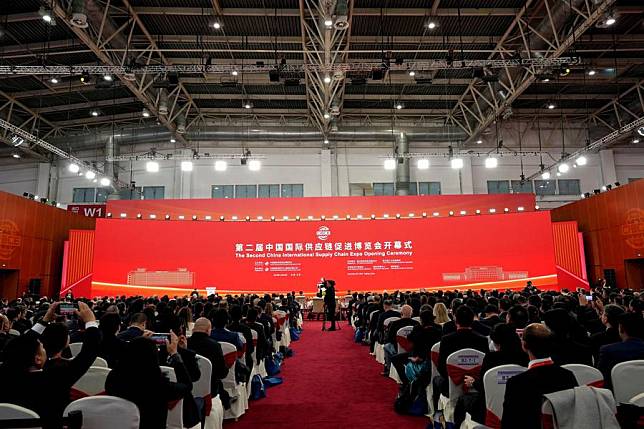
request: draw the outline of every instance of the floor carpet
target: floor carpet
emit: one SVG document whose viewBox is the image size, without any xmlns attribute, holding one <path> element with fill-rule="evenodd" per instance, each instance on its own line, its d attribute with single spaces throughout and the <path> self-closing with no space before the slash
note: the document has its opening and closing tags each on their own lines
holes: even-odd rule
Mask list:
<svg viewBox="0 0 644 429">
<path fill-rule="evenodd" d="M 306 322 L 300 340 L 291 344 L 295 356 L 284 361 L 281 374 L 284 384 L 267 389 L 267 397 L 257 401 L 251 401 L 249 409 L 237 422 L 225 420 L 224 429 L 265 428 L 286 428 L 291 427 L 325 429 L 350 428 L 391 428 L 424 429 L 430 420 L 423 417 L 400 416 L 393 411 L 393 402 L 397 392 L 397 384 L 392 380 L 381 376 L 382 367 L 369 353 L 368 348 L 353 342 L 353 330 L 342 322 L 342 330 L 333 332 L 322 332 L 320 322 Z"/>
</svg>

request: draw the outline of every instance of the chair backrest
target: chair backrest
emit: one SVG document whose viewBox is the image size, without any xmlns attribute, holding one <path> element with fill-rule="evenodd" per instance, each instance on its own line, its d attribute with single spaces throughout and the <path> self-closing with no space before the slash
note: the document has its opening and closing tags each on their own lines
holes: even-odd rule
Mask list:
<svg viewBox="0 0 644 429">
<path fill-rule="evenodd" d="M 614 366 L 611 372 L 611 377 L 615 399 L 618 404 L 628 403 L 630 399 L 642 392 L 642 386 L 644 386 L 644 360 L 633 360 L 620 363 Z"/>
<path fill-rule="evenodd" d="M 412 320 L 417 321 L 415 322 L 421 323 L 421 320 L 419 316 L 415 316 L 417 317 L 413 317 Z"/>
<path fill-rule="evenodd" d="M 209 396 L 211 393 L 211 385 L 212 365 L 211 361 L 207 358 L 203 356 L 197 354 L 197 361 L 200 372 L 200 378 L 193 383 L 193 388 L 192 392 L 194 397 L 201 397 L 201 398 Z"/>
<path fill-rule="evenodd" d="M 436 342 L 431 348 L 430 355 L 431 364 L 432 362 L 431 369 L 431 373 L 432 379 L 433 381 L 434 377 L 438 375 L 438 364 L 439 358 L 440 342 Z"/>
<path fill-rule="evenodd" d="M 246 340 L 246 339 L 242 333 L 238 333 L 238 335 L 242 344 L 242 346 L 241 350 L 239 350 L 237 355 L 239 359 L 243 359 L 248 347 Z"/>
<path fill-rule="evenodd" d="M 400 318 L 401 317 L 393 316 L 395 317 L 390 317 L 384 320 L 383 324 L 384 328 L 387 328 L 390 323 L 396 320 L 399 320 Z"/>
<path fill-rule="evenodd" d="M 304 308 L 306 304 L 306 297 L 304 296 L 298 296 L 296 297 L 295 298 L 296 302 L 300 305 L 301 308 Z"/>
<path fill-rule="evenodd" d="M 643 392 L 630 399 L 629 402 L 630 404 L 635 406 L 637 407 L 644 408 L 644 392 Z"/>
<path fill-rule="evenodd" d="M 14 336 L 20 336 L 21 334 L 18 330 L 11 328 L 8 332 L 9 335 Z"/>
<path fill-rule="evenodd" d="M 485 354 L 475 349 L 467 348 L 454 352 L 448 356 L 446 362 L 449 381 L 449 397 L 450 401 L 455 400 L 463 394 L 463 386 L 464 376 L 467 375 L 477 378 L 480 376 L 480 368 Z"/>
<path fill-rule="evenodd" d="M 166 429 L 183 429 L 183 398 L 175 403 L 169 404 L 170 410 L 169 408 L 166 423 Z M 160 366 L 162 373 L 166 375 L 171 382 L 177 382 L 176 374 L 174 368 L 165 366 Z"/>
<path fill-rule="evenodd" d="M 483 376 L 483 382 L 485 390 L 485 400 L 486 408 L 485 425 L 495 429 L 500 427 L 503 410 L 503 404 L 507 380 L 512 377 L 527 370 L 527 368 L 517 365 L 509 364 L 495 367 L 488 370 Z"/>
<path fill-rule="evenodd" d="M 602 373 L 597 369 L 593 367 L 587 365 L 579 364 L 567 364 L 561 366 L 564 368 L 570 370 L 574 374 L 576 379 L 579 386 L 589 386 L 601 388 L 604 386 L 604 379 Z"/>
<path fill-rule="evenodd" d="M 27 408 L 12 404 L 6 403 L 0 403 L 0 421 L 4 420 L 15 419 L 39 419 L 40 417 L 37 413 Z M 29 429 L 41 429 L 37 426 Z"/>
<path fill-rule="evenodd" d="M 375 310 L 370 313 L 369 314 L 369 322 L 371 322 L 374 316 L 378 311 L 379 310 Z"/>
<path fill-rule="evenodd" d="M 323 298 L 318 297 L 314 297 L 313 300 L 312 312 L 316 313 L 320 313 L 324 312 L 324 302 Z"/>
<path fill-rule="evenodd" d="M 97 357 L 93 363 L 92 366 L 97 367 L 108 368 L 108 364 L 106 360 L 104 358 L 98 357 Z"/>
<path fill-rule="evenodd" d="M 71 388 L 71 399 L 79 399 L 84 397 L 102 394 L 105 392 L 105 383 L 110 370 L 109 368 L 103 367 L 97 367 L 91 366 L 87 371 Z"/>
<path fill-rule="evenodd" d="M 70 343 L 69 345 L 69 349 L 72 356 L 73 357 L 75 357 L 79 353 L 82 348 L 82 343 L 78 342 L 74 343 Z"/>
<path fill-rule="evenodd" d="M 235 384 L 235 372 L 233 369 L 236 363 L 237 353 L 236 347 L 232 344 L 225 342 L 219 342 L 224 356 L 224 360 L 227 367 L 229 369 L 228 374 L 224 380 L 221 381 L 229 383 Z"/>
<path fill-rule="evenodd" d="M 69 404 L 66 408 L 63 415 L 67 416 L 70 412 L 77 411 L 81 411 L 83 423 L 82 428 L 91 429 L 139 429 L 140 417 L 138 408 L 134 403 L 118 397 L 110 396 L 94 396 L 76 400 Z"/>
<path fill-rule="evenodd" d="M 412 350 L 412 343 L 408 340 L 408 336 L 411 332 L 413 330 L 413 326 L 406 326 L 399 329 L 396 333 L 396 338 L 398 353 L 409 352 Z"/>
</svg>

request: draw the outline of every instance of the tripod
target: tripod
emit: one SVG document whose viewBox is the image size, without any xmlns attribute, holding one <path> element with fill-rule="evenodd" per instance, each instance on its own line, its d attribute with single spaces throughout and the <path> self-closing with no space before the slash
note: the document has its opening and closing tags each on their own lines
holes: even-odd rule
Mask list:
<svg viewBox="0 0 644 429">
<path fill-rule="evenodd" d="M 323 322 L 322 331 L 327 331 L 328 329 L 326 328 L 327 316 L 328 312 L 327 310 L 327 306 L 325 303 L 324 307 L 323 318 Z M 340 320 L 335 320 L 335 326 L 336 324 L 335 329 L 337 330 L 341 330 L 340 324 Z M 334 318 L 335 319 L 335 313 L 333 316 Z"/>
</svg>

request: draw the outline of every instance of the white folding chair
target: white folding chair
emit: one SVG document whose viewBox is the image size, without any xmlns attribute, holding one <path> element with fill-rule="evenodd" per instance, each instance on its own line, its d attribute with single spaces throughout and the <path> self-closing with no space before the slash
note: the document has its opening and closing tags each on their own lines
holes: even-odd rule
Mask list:
<svg viewBox="0 0 644 429">
<path fill-rule="evenodd" d="M 428 404 L 428 412 L 426 416 L 433 417 L 435 411 L 433 401 L 433 380 L 438 374 L 438 362 L 439 356 L 440 342 L 436 342 L 430 349 L 431 373 L 431 378 L 432 382 L 429 383 L 426 389 L 427 400 Z"/>
<path fill-rule="evenodd" d="M 105 384 L 108 374 L 110 373 L 110 369 L 106 367 L 99 367 L 91 366 L 87 371 L 72 387 L 70 393 L 71 400 L 74 400 L 106 393 L 105 392 Z"/>
<path fill-rule="evenodd" d="M 421 320 L 419 316 L 415 316 L 417 317 L 413 317 L 412 320 L 417 321 L 415 322 L 421 323 Z"/>
<path fill-rule="evenodd" d="M 106 360 L 104 358 L 98 357 L 97 357 L 93 363 L 92 366 L 97 367 L 108 368 L 108 364 Z"/>
<path fill-rule="evenodd" d="M 641 393 L 644 389 L 644 360 L 633 360 L 620 363 L 614 366 L 611 372 L 611 377 L 615 399 L 617 404 L 624 404 L 629 402 L 631 398 Z"/>
<path fill-rule="evenodd" d="M 633 405 L 637 407 L 644 408 L 644 392 L 635 396 L 629 400 L 629 404 Z"/>
<path fill-rule="evenodd" d="M 181 399 L 175 403 L 171 404 L 171 408 L 169 408 L 166 423 L 166 429 L 183 429 L 183 399 Z M 162 373 L 166 375 L 171 382 L 177 382 L 176 374 L 174 368 L 166 366 L 160 366 Z"/>
<path fill-rule="evenodd" d="M 72 356 L 73 357 L 75 357 L 81 351 L 83 343 L 77 342 L 75 343 L 70 343 L 69 345 L 69 349 Z"/>
<path fill-rule="evenodd" d="M 485 425 L 492 428 L 497 429 L 501 427 L 501 420 L 503 412 L 503 408 L 504 398 L 507 381 L 510 378 L 527 370 L 527 368 L 517 365 L 509 364 L 495 367 L 488 370 L 483 376 L 483 382 L 485 389 L 485 402 L 486 406 Z"/>
<path fill-rule="evenodd" d="M 597 369 L 593 367 L 587 365 L 579 364 L 565 364 L 567 365 L 562 365 L 562 367 L 571 371 L 574 375 L 579 386 L 590 386 L 594 387 L 603 388 L 604 384 L 604 379 L 602 373 Z"/>
<path fill-rule="evenodd" d="M 200 377 L 197 381 L 193 383 L 193 389 L 192 393 L 195 398 L 203 398 L 204 402 L 204 410 L 205 420 L 204 429 L 221 429 L 223 424 L 223 407 L 218 395 L 214 399 L 211 394 L 212 390 L 211 382 L 212 370 L 212 364 L 208 358 L 197 354 L 197 361 L 200 371 Z"/>
<path fill-rule="evenodd" d="M 399 329 L 396 334 L 397 351 L 398 353 L 407 352 L 411 351 L 411 343 L 407 339 L 407 337 L 414 327 L 410 326 L 407 326 Z M 389 373 L 389 377 L 401 385 L 402 382 L 396 368 L 391 364 Z"/>
<path fill-rule="evenodd" d="M 0 403 L 0 421 L 4 420 L 15 419 L 40 419 L 40 416 L 35 412 L 27 408 L 12 404 L 6 403 Z M 28 428 L 31 429 L 41 429 L 40 425 Z"/>
<path fill-rule="evenodd" d="M 82 414 L 82 429 L 139 429 L 140 415 L 138 408 L 134 403 L 118 397 L 110 396 L 94 396 L 79 399 L 69 404 L 62 415 L 68 416 L 72 411 L 80 411 Z"/>
<path fill-rule="evenodd" d="M 616 405 L 613 395 L 608 389 L 598 388 L 590 386 L 581 386 L 556 392 L 550 393 L 544 395 L 544 401 L 541 408 L 541 424 L 543 429 L 552 429 L 559 426 L 558 422 L 565 421 L 567 427 L 582 427 L 582 423 L 586 423 L 588 418 L 581 418 L 582 422 L 578 421 L 578 416 L 587 414 L 588 410 L 587 406 L 580 409 L 577 407 L 582 407 L 583 401 L 581 403 L 573 401 L 573 406 L 563 407 L 555 409 L 551 400 L 557 397 L 573 396 L 577 394 L 586 395 L 592 391 L 591 395 L 602 396 L 600 407 L 606 407 L 610 409 L 609 413 L 601 413 L 603 421 L 601 427 L 612 428 L 619 428 L 620 426 L 616 417 L 617 412 Z M 591 408 L 596 408 L 596 406 L 591 406 Z"/>
<path fill-rule="evenodd" d="M 225 410 L 224 417 L 226 419 L 237 419 L 246 412 L 245 411 L 248 407 L 248 401 L 245 383 L 237 383 L 235 379 L 235 371 L 237 352 L 236 347 L 232 344 L 225 342 L 220 342 L 226 365 L 229 370 L 227 376 L 222 380 L 223 388 L 227 391 L 231 398 L 237 398 L 237 400 L 231 403 L 230 409 Z"/>
<path fill-rule="evenodd" d="M 454 420 L 454 411 L 458 398 L 464 394 L 464 376 L 468 375 L 476 378 L 480 376 L 480 368 L 485 354 L 475 349 L 467 348 L 455 352 L 449 355 L 446 360 L 449 388 L 449 398 L 441 397 L 440 403 L 442 404 L 443 414 L 446 421 L 452 423 Z"/>
</svg>

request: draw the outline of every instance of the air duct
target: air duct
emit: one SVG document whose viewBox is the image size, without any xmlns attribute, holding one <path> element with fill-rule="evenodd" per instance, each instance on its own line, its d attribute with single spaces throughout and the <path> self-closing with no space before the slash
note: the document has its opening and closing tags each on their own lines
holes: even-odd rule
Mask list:
<svg viewBox="0 0 644 429">
<path fill-rule="evenodd" d="M 349 27 L 348 16 L 348 0 L 338 0 L 336 5 L 335 12 L 335 18 L 334 25 L 337 30 L 345 30 Z"/>
<path fill-rule="evenodd" d="M 181 134 L 185 134 L 186 132 L 186 117 L 184 112 L 180 112 L 177 116 L 175 122 L 176 120 L 176 129 L 177 133 Z"/>
<path fill-rule="evenodd" d="M 407 136 L 405 133 L 401 132 L 396 136 L 396 152 L 398 156 L 396 166 L 396 181 L 395 183 L 396 195 L 409 195 L 409 188 L 410 172 L 409 159 L 407 156 L 409 152 L 409 148 Z"/>
<path fill-rule="evenodd" d="M 87 17 L 85 9 L 85 0 L 72 0 L 71 5 L 71 16 L 70 21 L 71 25 L 83 29 L 88 27 Z"/>
<path fill-rule="evenodd" d="M 106 160 L 104 164 L 104 170 L 105 176 L 109 178 L 111 182 L 110 189 L 109 199 L 119 199 L 119 193 L 115 191 L 117 190 L 114 184 L 118 179 L 118 163 L 115 161 L 107 161 L 107 159 L 113 159 L 114 157 L 119 155 L 119 151 L 118 144 L 114 140 L 114 138 L 111 134 L 106 140 L 105 148 L 105 152 Z"/>
<path fill-rule="evenodd" d="M 159 90 L 159 100 L 158 111 L 160 115 L 167 115 L 168 113 L 168 94 L 167 89 L 163 88 Z M 184 126 L 185 124 L 185 117 L 184 119 Z"/>
</svg>

